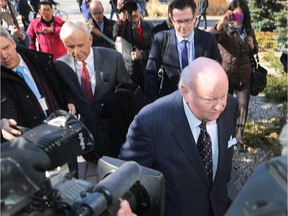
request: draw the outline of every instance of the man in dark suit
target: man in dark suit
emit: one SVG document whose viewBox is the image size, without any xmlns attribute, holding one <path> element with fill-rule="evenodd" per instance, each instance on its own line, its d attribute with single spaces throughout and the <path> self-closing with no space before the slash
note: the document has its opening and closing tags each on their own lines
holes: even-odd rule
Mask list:
<svg viewBox="0 0 288 216">
<path fill-rule="evenodd" d="M 53 62 L 53 55 L 39 52 L 19 47 L 16 48 L 16 43 L 6 29 L 1 26 L 0 33 L 1 69 L 1 118 L 14 119 L 18 125 L 28 128 L 32 128 L 42 123 L 43 120 L 51 113 L 59 109 L 69 110 L 70 112 L 75 113 L 75 108 L 72 104 L 68 104 L 68 100 L 63 99 L 62 94 L 65 90 L 60 80 Z M 20 135 L 19 131 L 14 130 L 14 135 Z M 19 71 L 18 68 L 22 68 L 22 75 Z M 16 138 L 11 135 L 9 139 Z"/>
<path fill-rule="evenodd" d="M 166 196 L 165 207 L 165 216 L 185 216 L 189 215 L 210 216 L 223 216 L 228 206 L 227 183 L 230 177 L 233 152 L 233 145 L 237 143 L 235 136 L 236 123 L 238 112 L 238 101 L 228 94 L 228 78 L 221 65 L 214 60 L 204 57 L 199 57 L 182 71 L 179 86 L 179 90 L 144 107 L 134 119 L 128 131 L 126 141 L 122 147 L 119 158 L 125 160 L 133 160 L 144 166 L 158 170 L 165 175 L 165 192 Z M 206 132 L 199 127 L 206 124 Z M 204 155 L 200 148 L 204 143 Z M 210 168 L 206 170 L 204 163 Z M 204 140 L 201 133 L 205 133 Z M 206 149 L 210 151 L 205 154 Z"/>
<path fill-rule="evenodd" d="M 144 87 L 144 93 L 147 98 L 151 102 L 162 96 L 166 95 L 176 90 L 179 79 L 180 72 L 184 69 L 185 65 L 182 64 L 182 54 L 181 50 L 186 46 L 188 53 L 188 63 L 190 63 L 198 57 L 203 56 L 213 59 L 221 63 L 221 57 L 215 37 L 210 33 L 198 29 L 194 29 L 194 25 L 196 18 L 196 7 L 194 1 L 188 0 L 175 0 L 170 3 L 168 10 L 169 15 L 174 27 L 174 30 L 166 31 L 161 32 L 155 35 L 151 48 L 146 68 Z M 157 74 L 162 64 L 164 72 L 163 76 Z M 159 91 L 159 81 L 163 77 L 162 88 Z M 182 43 L 186 41 L 186 45 Z"/>
<path fill-rule="evenodd" d="M 3 126 L 1 133 L 4 139 L 11 140 L 20 135 L 22 131 L 18 128 L 15 128 L 17 124 L 23 128 L 30 129 L 40 124 L 53 112 L 59 109 L 69 110 L 70 114 L 75 114 L 76 112 L 75 106 L 69 98 L 62 98 L 66 91 L 56 70 L 53 60 L 53 55 L 19 47 L 16 48 L 15 42 L 6 29 L 0 26 L 1 73 L 1 115 Z M 76 168 L 73 160 L 68 163 L 70 171 L 76 171 L 74 176 L 77 176 L 77 166 Z M 22 67 L 22 71 L 18 69 Z"/>
<path fill-rule="evenodd" d="M 152 31 L 154 27 L 151 23 L 144 21 L 141 16 L 140 11 L 135 1 L 130 1 L 126 4 L 124 0 L 120 0 L 117 4 L 117 9 L 121 12 L 115 25 L 114 24 L 113 35 L 114 37 L 121 36 L 122 53 L 128 73 L 130 74 L 133 81 L 139 85 L 143 90 L 145 71 L 147 62 L 153 38 L 153 33 Z"/>
<path fill-rule="evenodd" d="M 111 135 L 112 131 L 111 127 L 117 127 L 117 125 L 112 125 L 109 118 L 112 111 L 116 112 L 117 108 L 114 107 L 109 109 L 110 103 L 113 95 L 114 89 L 119 83 L 131 82 L 122 57 L 120 53 L 112 49 L 101 47 L 91 47 L 92 43 L 92 36 L 87 26 L 84 22 L 76 21 L 66 21 L 61 30 L 60 37 L 67 49 L 69 53 L 57 59 L 56 64 L 57 71 L 69 90 L 69 94 L 74 100 L 75 105 L 81 117 L 80 119 L 87 127 L 91 132 L 94 137 L 95 143 L 95 149 L 94 153 L 89 155 L 85 159 L 96 161 L 103 155 L 111 155 L 111 137 L 115 138 Z"/>
<path fill-rule="evenodd" d="M 101 2 L 97 0 L 92 0 L 89 5 L 89 9 L 90 11 L 91 17 L 89 20 L 92 26 L 93 43 L 91 44 L 94 46 L 99 46 L 116 49 L 115 48 L 114 43 L 116 41 L 116 37 L 113 37 L 113 27 L 115 23 L 115 21 L 109 19 L 104 16 L 104 10 L 103 6 Z M 113 44 L 99 34 L 103 33 L 102 34 L 110 39 L 111 42 L 112 39 Z M 94 30 L 99 30 L 97 31 Z"/>
</svg>

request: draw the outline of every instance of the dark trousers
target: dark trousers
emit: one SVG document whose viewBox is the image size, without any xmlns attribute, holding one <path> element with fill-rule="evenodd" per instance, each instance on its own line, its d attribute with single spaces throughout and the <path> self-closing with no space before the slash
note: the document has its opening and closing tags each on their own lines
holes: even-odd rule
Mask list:
<svg viewBox="0 0 288 216">
<path fill-rule="evenodd" d="M 238 142 L 244 144 L 243 136 L 244 134 L 245 124 L 247 117 L 248 109 L 250 98 L 250 92 L 251 86 L 250 82 L 240 86 L 239 85 L 235 86 L 230 86 L 229 84 L 229 94 L 233 95 L 234 92 L 239 102 L 239 116 L 237 120 L 236 134 L 236 138 Z"/>
</svg>

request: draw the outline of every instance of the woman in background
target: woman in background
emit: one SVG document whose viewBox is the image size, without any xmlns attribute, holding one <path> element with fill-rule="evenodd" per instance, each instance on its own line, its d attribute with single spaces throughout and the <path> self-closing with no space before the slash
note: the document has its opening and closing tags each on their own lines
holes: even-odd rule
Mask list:
<svg viewBox="0 0 288 216">
<path fill-rule="evenodd" d="M 236 132 L 237 145 L 238 151 L 247 152 L 244 146 L 244 142 L 243 137 L 249 102 L 250 98 L 251 78 L 251 72 L 250 55 L 258 53 L 258 47 L 253 28 L 252 30 L 249 8 L 244 0 L 232 0 L 228 8 L 228 10 L 212 30 L 218 42 L 218 46 L 222 57 L 222 65 L 228 76 L 229 82 L 229 94 L 235 94 L 238 100 L 240 113 L 237 122 L 237 134 Z"/>
</svg>

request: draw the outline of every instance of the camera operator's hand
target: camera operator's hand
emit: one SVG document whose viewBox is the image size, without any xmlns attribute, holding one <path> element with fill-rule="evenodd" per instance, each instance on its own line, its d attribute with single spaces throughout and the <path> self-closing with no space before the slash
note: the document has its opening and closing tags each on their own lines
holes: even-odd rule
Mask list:
<svg viewBox="0 0 288 216">
<path fill-rule="evenodd" d="M 11 33 L 12 37 L 16 40 L 21 39 L 19 40 L 24 41 L 26 39 L 26 35 L 22 32 L 22 28 L 19 27 L 18 29 L 14 24 L 11 30 Z"/>
<path fill-rule="evenodd" d="M 120 10 L 125 6 L 125 0 L 117 0 L 117 9 Z"/>
<path fill-rule="evenodd" d="M 120 203 L 120 208 L 117 213 L 117 216 L 137 216 L 137 215 L 133 213 L 130 206 L 128 201 L 124 200 Z"/>
<path fill-rule="evenodd" d="M 10 141 L 16 138 L 16 137 L 21 135 L 21 132 L 18 130 L 14 128 L 17 124 L 17 122 L 13 119 L 8 119 L 4 118 L 0 120 L 1 130 L 1 131 L 3 138 Z"/>
<path fill-rule="evenodd" d="M 68 110 L 70 114 L 75 115 L 76 113 L 76 108 L 74 104 L 70 103 L 67 105 Z"/>
<path fill-rule="evenodd" d="M 139 60 L 143 58 L 143 56 L 140 50 L 136 48 L 136 50 L 132 52 L 131 51 L 131 56 L 132 60 Z"/>
</svg>

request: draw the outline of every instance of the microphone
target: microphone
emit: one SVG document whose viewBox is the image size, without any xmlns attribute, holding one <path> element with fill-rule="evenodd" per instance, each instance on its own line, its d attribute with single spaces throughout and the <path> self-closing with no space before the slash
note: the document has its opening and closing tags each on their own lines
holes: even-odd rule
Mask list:
<svg viewBox="0 0 288 216">
<path fill-rule="evenodd" d="M 95 216 L 99 215 L 109 206 L 119 200 L 120 197 L 125 193 L 140 179 L 142 171 L 140 165 L 133 161 L 129 161 L 120 166 L 117 170 L 109 175 L 97 184 L 94 189 L 94 193 L 87 196 L 82 202 L 77 204 L 81 206 L 80 211 L 78 215 L 82 216 L 95 215 Z"/>
</svg>

